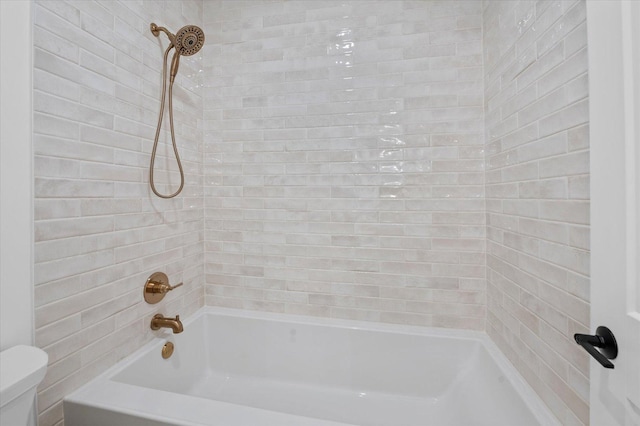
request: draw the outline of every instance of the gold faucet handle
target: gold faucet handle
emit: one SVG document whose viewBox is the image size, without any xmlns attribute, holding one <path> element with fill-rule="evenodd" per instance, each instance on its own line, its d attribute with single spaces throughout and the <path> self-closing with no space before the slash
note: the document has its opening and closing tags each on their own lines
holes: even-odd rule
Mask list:
<svg viewBox="0 0 640 426">
<path fill-rule="evenodd" d="M 183 282 L 178 283 L 177 285 L 173 286 L 169 286 L 168 292 L 169 291 L 173 290 L 183 285 Z"/>
<path fill-rule="evenodd" d="M 182 283 L 174 285 L 173 287 L 168 284 L 157 282 L 156 283 L 152 282 L 151 284 L 153 284 L 151 290 L 152 293 L 163 293 L 161 294 L 167 293 L 176 288 L 181 287 Z"/>
<path fill-rule="evenodd" d="M 183 284 L 182 282 L 174 286 L 172 286 L 168 284 L 160 282 L 155 282 L 151 281 L 149 284 L 149 288 L 147 291 L 151 293 L 158 294 L 164 294 L 175 289 L 176 288 L 182 286 Z"/>
<path fill-rule="evenodd" d="M 174 289 L 183 285 L 182 282 L 174 286 L 170 285 L 167 275 L 162 272 L 154 272 L 147 280 L 145 284 L 143 295 L 146 302 L 152 304 L 158 303 L 164 298 L 165 294 Z"/>
</svg>

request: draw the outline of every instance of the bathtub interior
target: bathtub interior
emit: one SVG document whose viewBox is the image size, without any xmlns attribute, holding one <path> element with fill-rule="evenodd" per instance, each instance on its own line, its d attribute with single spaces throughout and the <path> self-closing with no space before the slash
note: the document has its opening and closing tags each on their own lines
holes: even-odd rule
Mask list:
<svg viewBox="0 0 640 426">
<path fill-rule="evenodd" d="M 161 342 L 152 350 L 139 357 L 111 377 L 113 381 L 146 388 L 294 415 L 359 425 L 424 424 L 426 418 L 435 424 L 450 425 L 458 424 L 491 425 L 507 424 L 532 425 L 540 423 L 491 356 L 480 339 L 374 331 L 360 328 L 319 325 L 227 315 L 208 314 L 197 317 L 183 334 L 174 336 L 175 354 L 166 360 L 159 355 Z"/>
</svg>

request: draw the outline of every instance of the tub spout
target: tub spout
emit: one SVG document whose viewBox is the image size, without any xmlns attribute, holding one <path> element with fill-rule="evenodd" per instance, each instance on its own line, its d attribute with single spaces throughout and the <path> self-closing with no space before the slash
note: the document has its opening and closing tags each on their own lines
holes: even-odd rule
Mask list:
<svg viewBox="0 0 640 426">
<path fill-rule="evenodd" d="M 174 334 L 181 333 L 183 330 L 183 325 L 180 320 L 179 316 L 177 314 L 175 318 L 165 317 L 161 314 L 156 314 L 151 321 L 151 326 L 150 326 L 152 330 L 157 330 L 161 328 L 171 328 Z"/>
</svg>

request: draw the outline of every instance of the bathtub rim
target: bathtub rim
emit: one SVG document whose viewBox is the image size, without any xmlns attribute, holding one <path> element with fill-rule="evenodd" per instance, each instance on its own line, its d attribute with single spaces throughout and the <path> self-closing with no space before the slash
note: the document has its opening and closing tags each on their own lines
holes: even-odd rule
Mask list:
<svg viewBox="0 0 640 426">
<path fill-rule="evenodd" d="M 500 371 L 520 396 L 541 425 L 560 426 L 560 422 L 537 394 L 493 341 L 486 332 L 480 331 L 383 323 L 355 320 L 247 310 L 213 306 L 204 306 L 182 321 L 185 328 L 204 316 L 222 316 L 280 322 L 284 323 L 346 329 L 429 337 L 447 338 L 459 340 L 475 341 L 483 346 Z M 152 413 L 132 410 L 122 407 L 113 407 L 107 404 L 86 399 L 82 397 L 86 390 L 108 382 L 129 387 L 139 387 L 134 385 L 115 381 L 111 378 L 151 351 L 157 350 L 173 336 L 170 331 L 160 330 L 155 337 L 131 354 L 125 357 L 99 375 L 64 397 L 62 401 L 78 404 L 82 404 L 132 415 L 143 415 L 153 420 L 160 420 L 164 418 Z M 344 423 L 302 417 L 292 414 L 281 413 L 218 401 L 214 401 L 222 407 L 233 406 L 270 413 L 282 414 L 294 418 L 321 421 L 317 424 L 339 425 Z M 184 421 L 183 425 L 198 425 L 188 420 L 174 419 Z M 169 392 L 153 389 L 158 392 L 172 394 Z"/>
</svg>

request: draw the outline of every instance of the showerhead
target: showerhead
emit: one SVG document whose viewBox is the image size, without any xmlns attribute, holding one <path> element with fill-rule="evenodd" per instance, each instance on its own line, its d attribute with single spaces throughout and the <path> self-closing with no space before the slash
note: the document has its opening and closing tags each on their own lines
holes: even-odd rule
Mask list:
<svg viewBox="0 0 640 426">
<path fill-rule="evenodd" d="M 173 82 L 178 70 L 180 56 L 190 56 L 195 54 L 203 47 L 205 38 L 204 32 L 198 26 L 192 25 L 188 25 L 181 28 L 175 35 L 169 32 L 166 28 L 157 26 L 155 23 L 151 23 L 150 28 L 154 36 L 158 37 L 161 30 L 167 35 L 171 43 L 169 49 L 175 48 L 175 53 L 173 57 L 170 72 L 170 81 Z"/>
<path fill-rule="evenodd" d="M 194 25 L 189 25 L 182 28 L 176 33 L 174 45 L 176 49 L 181 55 L 190 56 L 198 52 L 203 46 L 205 38 L 204 33 L 201 28 Z"/>
<path fill-rule="evenodd" d="M 185 182 L 183 169 L 178 152 L 174 131 L 172 97 L 174 81 L 178 71 L 179 62 L 182 55 L 189 56 L 196 54 L 203 46 L 205 38 L 204 33 L 201 28 L 194 25 L 189 25 L 182 28 L 175 34 L 170 33 L 166 28 L 157 26 L 155 23 L 150 23 L 150 30 L 155 37 L 158 37 L 161 31 L 165 33 L 171 42 L 165 51 L 163 59 L 162 82 L 162 92 L 161 103 L 158 122 L 151 157 L 149 173 L 149 181 L 152 191 L 159 197 L 166 199 L 176 197 L 182 190 Z M 159 137 L 163 120 L 163 115 L 165 107 L 166 77 L 168 55 L 171 49 L 175 49 L 171 65 L 168 94 L 169 100 L 169 119 L 171 139 L 175 156 L 180 173 L 180 186 L 176 192 L 166 195 L 161 193 L 155 188 L 154 177 L 154 166 Z"/>
</svg>

